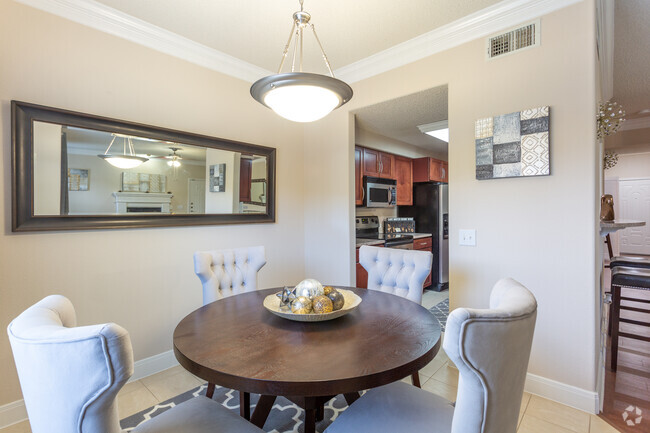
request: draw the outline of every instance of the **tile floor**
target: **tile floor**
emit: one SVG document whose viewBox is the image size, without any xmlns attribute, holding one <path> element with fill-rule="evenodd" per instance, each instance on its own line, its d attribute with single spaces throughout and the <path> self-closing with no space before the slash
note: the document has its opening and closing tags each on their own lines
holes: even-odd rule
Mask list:
<svg viewBox="0 0 650 433">
<path fill-rule="evenodd" d="M 518 433 L 615 433 L 618 431 L 598 417 L 528 393 L 524 393 L 520 413 Z M 204 383 L 178 365 L 170 369 L 126 385 L 121 391 L 118 397 L 119 415 L 124 418 L 181 393 Z M 456 399 L 458 376 L 458 370 L 451 366 L 445 353 L 441 350 L 436 358 L 420 372 L 420 378 L 423 389 L 432 392 L 452 401 Z M 426 291 L 423 297 L 423 306 L 429 308 L 448 297 L 448 292 Z M 26 421 L 0 430 L 0 433 L 32 433 Z M 410 383 L 410 377 L 403 380 Z"/>
</svg>

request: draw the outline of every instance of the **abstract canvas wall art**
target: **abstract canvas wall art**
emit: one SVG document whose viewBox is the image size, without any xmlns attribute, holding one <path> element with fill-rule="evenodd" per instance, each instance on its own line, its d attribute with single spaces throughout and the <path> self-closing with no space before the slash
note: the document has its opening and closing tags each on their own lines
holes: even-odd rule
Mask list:
<svg viewBox="0 0 650 433">
<path fill-rule="evenodd" d="M 550 107 L 545 106 L 477 120 L 475 126 L 476 166 L 476 178 L 480 180 L 485 179 L 530 176 L 544 176 L 550 174 L 549 133 Z"/>
<path fill-rule="evenodd" d="M 89 191 L 89 169 L 76 169 L 72 168 L 68 170 L 68 191 Z"/>
</svg>

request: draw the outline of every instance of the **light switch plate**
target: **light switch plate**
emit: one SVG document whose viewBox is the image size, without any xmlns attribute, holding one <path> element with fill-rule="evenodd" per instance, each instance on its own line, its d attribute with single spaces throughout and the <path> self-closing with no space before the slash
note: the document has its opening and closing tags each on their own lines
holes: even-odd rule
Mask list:
<svg viewBox="0 0 650 433">
<path fill-rule="evenodd" d="M 464 246 L 476 246 L 476 229 L 459 229 L 459 245 Z"/>
</svg>

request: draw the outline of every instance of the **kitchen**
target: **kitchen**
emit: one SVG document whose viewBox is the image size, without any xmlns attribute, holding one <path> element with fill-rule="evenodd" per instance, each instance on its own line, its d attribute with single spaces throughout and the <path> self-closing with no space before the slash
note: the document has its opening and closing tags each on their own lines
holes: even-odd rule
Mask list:
<svg viewBox="0 0 650 433">
<path fill-rule="evenodd" d="M 432 269 L 424 284 L 424 289 L 443 293 L 448 297 L 448 176 L 447 148 L 449 137 L 447 121 L 447 86 L 440 86 L 435 88 L 361 109 L 355 112 L 355 173 L 356 287 L 367 287 L 367 272 L 359 263 L 359 247 L 363 245 L 430 251 L 433 255 Z"/>
</svg>

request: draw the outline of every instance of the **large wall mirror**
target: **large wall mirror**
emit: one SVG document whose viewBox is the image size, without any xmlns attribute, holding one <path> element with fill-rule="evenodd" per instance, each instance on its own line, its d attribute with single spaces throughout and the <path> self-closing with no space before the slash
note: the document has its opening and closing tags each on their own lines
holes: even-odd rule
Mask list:
<svg viewBox="0 0 650 433">
<path fill-rule="evenodd" d="M 261 146 L 166 129 L 20 102 L 12 101 L 13 152 L 12 231 L 21 231 L 114 228 L 273 222 L 275 218 L 275 148 Z"/>
</svg>

